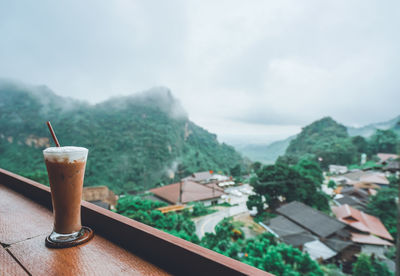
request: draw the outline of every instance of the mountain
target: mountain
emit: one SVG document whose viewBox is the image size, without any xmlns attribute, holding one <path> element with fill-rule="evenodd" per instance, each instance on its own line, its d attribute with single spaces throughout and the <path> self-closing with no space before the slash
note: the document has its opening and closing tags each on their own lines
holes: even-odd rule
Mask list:
<svg viewBox="0 0 400 276">
<path fill-rule="evenodd" d="M 286 149 L 289 145 L 291 140 L 293 140 L 297 135 L 293 135 L 283 140 L 276 141 L 269 144 L 254 144 L 235 146 L 236 149 L 243 155 L 249 158 L 253 161 L 257 161 L 261 162 L 265 164 L 274 164 L 277 158 L 285 153 Z"/>
<path fill-rule="evenodd" d="M 302 129 L 301 133 L 297 135 L 297 137 L 291 141 L 285 153 L 284 157 L 288 160 L 292 160 L 295 161 L 307 155 L 312 155 L 319 158 L 323 167 L 326 167 L 330 164 L 350 164 L 354 162 L 357 154 L 357 149 L 353 144 L 347 132 L 347 128 L 345 126 L 338 123 L 329 117 L 325 117 L 310 124 Z"/>
<path fill-rule="evenodd" d="M 291 141 L 296 138 L 297 135 L 293 135 L 283 140 L 279 140 L 268 144 L 245 144 L 234 146 L 238 151 L 249 158 L 253 161 L 259 161 L 266 164 L 270 164 L 275 162 L 278 157 L 284 155 Z M 346 127 L 349 135 L 353 137 L 358 135 L 363 137 L 368 138 L 374 134 L 378 128 L 384 130 L 390 129 L 397 133 L 398 136 L 400 136 L 400 115 L 392 119 L 384 122 L 370 124 L 359 128 L 351 127 Z"/>
<path fill-rule="evenodd" d="M 197 171 L 212 170 L 228 173 L 230 168 L 243 163 L 242 157 L 230 146 L 218 143 L 216 135 L 212 134 L 190 121 L 185 111 L 167 88 L 159 87 L 134 95 L 114 98 L 95 105 L 59 96 L 44 86 L 29 86 L 0 79 L 0 167 L 45 182 L 47 178 L 42 153 L 43 149 L 53 144 L 45 122 L 50 119 L 61 145 L 75 145 L 87 147 L 89 151 L 85 180 L 87 186 L 106 185 L 117 192 L 151 188 L 158 183 L 169 183 L 178 179 L 177 171 L 180 177 Z"/>
<path fill-rule="evenodd" d="M 383 122 L 370 124 L 359 128 L 349 127 L 347 127 L 349 135 L 352 136 L 357 136 L 357 135 L 365 137 L 369 137 L 374 134 L 377 129 L 385 130 L 390 129 L 396 128 L 396 124 L 400 121 L 400 115 L 390 120 Z"/>
</svg>

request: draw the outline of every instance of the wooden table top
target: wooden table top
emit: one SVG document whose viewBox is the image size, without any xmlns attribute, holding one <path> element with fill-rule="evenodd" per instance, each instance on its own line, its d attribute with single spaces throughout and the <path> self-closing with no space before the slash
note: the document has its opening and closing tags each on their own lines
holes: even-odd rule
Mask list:
<svg viewBox="0 0 400 276">
<path fill-rule="evenodd" d="M 45 246 L 45 237 L 51 232 L 53 225 L 53 217 L 51 211 L 18 193 L 8 188 L 0 183 L 0 275 L 120 275 L 171 275 L 155 265 L 124 249 L 95 233 L 95 237 L 89 243 L 72 248 L 62 249 L 50 249 Z"/>
</svg>

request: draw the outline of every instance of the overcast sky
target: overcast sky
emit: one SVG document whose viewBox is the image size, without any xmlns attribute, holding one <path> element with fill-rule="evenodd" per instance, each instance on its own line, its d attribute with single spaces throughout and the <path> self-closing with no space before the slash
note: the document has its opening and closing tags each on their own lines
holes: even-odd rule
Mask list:
<svg viewBox="0 0 400 276">
<path fill-rule="evenodd" d="M 71 1 L 29 1 L 1 0 L 0 5 L 0 77 L 23 81 L 29 84 L 45 84 L 58 94 L 97 103 L 112 96 L 129 94 L 145 90 L 155 86 L 166 86 L 179 99 L 193 121 L 218 135 L 219 139 L 232 143 L 244 142 L 263 143 L 286 137 L 300 131 L 301 126 L 328 115 L 347 125 L 359 125 L 388 120 L 400 114 L 400 1 L 338 1 L 281 1 L 119 1 L 115 0 Z"/>
</svg>

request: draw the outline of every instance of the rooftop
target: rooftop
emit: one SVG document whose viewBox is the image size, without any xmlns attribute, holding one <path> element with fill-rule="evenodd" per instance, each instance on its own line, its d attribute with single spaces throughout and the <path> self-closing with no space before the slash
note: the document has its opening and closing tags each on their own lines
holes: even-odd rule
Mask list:
<svg viewBox="0 0 400 276">
<path fill-rule="evenodd" d="M 357 209 L 361 209 L 361 210 L 366 208 L 366 204 L 357 198 L 353 196 L 344 195 L 340 198 L 336 198 L 333 200 L 339 204 L 337 205 L 342 205 L 347 204 Z"/>
<path fill-rule="evenodd" d="M 392 160 L 398 159 L 400 156 L 395 154 L 382 153 L 378 153 L 377 156 L 380 159 L 380 163 L 386 162 Z"/>
<path fill-rule="evenodd" d="M 40 275 L 45 271 L 47 275 L 61 275 L 67 271 L 74 275 L 91 275 L 101 273 L 105 275 L 206 275 L 210 274 L 229 275 L 271 275 L 265 272 L 207 249 L 191 243 L 156 229 L 84 201 L 82 203 L 82 223 L 92 228 L 96 235 L 89 243 L 72 248 L 62 249 L 50 249 L 44 246 L 44 238 L 51 232 L 53 225 L 53 218 L 51 210 L 51 195 L 48 187 L 1 169 L 0 170 L 0 266 L 4 272 L 13 275 Z"/>
<path fill-rule="evenodd" d="M 213 175 L 211 171 L 205 171 L 203 172 L 199 172 L 193 173 L 193 174 L 182 179 L 183 180 L 189 180 L 197 182 L 207 182 L 211 177 L 212 179 Z"/>
<path fill-rule="evenodd" d="M 175 204 L 179 202 L 179 194 L 181 188 L 181 203 L 185 203 L 205 200 L 217 198 L 224 194 L 220 189 L 214 189 L 205 185 L 193 181 L 187 180 L 180 183 L 176 183 L 156 188 L 150 190 L 150 192 L 172 204 Z"/>
<path fill-rule="evenodd" d="M 337 207 L 333 207 L 332 210 L 336 217 L 353 228 L 360 231 L 373 234 L 382 238 L 387 239 L 392 241 L 393 239 L 392 237 L 380 220 L 376 217 L 365 213 L 354 208 L 346 204 Z"/>
<path fill-rule="evenodd" d="M 304 204 L 296 201 L 286 204 L 276 210 L 276 211 L 290 220 L 298 224 L 319 237 L 327 237 L 344 228 L 345 228 L 345 224 L 341 222 L 336 219 L 331 217 Z"/>
<path fill-rule="evenodd" d="M 263 223 L 268 225 L 268 227 L 274 231 L 274 233 L 278 235 L 281 240 L 287 244 L 290 244 L 296 247 L 300 246 L 308 242 L 316 240 L 316 238 L 312 236 L 312 234 L 308 231 L 289 220 L 282 216 L 278 216 L 271 219 L 269 223 L 265 222 Z"/>
<path fill-rule="evenodd" d="M 386 240 L 385 240 L 373 235 L 369 235 L 354 233 L 352 233 L 352 235 L 351 240 L 357 243 L 364 244 L 391 246 L 394 245 Z"/>
</svg>

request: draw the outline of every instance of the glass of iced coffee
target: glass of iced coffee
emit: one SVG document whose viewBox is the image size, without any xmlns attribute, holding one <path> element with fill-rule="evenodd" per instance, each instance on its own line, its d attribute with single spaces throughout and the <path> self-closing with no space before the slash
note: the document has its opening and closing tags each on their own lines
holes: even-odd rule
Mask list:
<svg viewBox="0 0 400 276">
<path fill-rule="evenodd" d="M 53 231 L 46 239 L 46 245 L 50 247 L 61 248 L 74 246 L 86 242 L 93 236 L 93 232 L 87 227 L 82 227 L 81 222 L 81 202 L 83 185 L 86 162 L 88 153 L 88 148 L 67 146 L 65 147 L 51 147 L 44 150 L 43 152 L 48 174 L 50 184 L 54 218 L 54 226 Z"/>
</svg>

